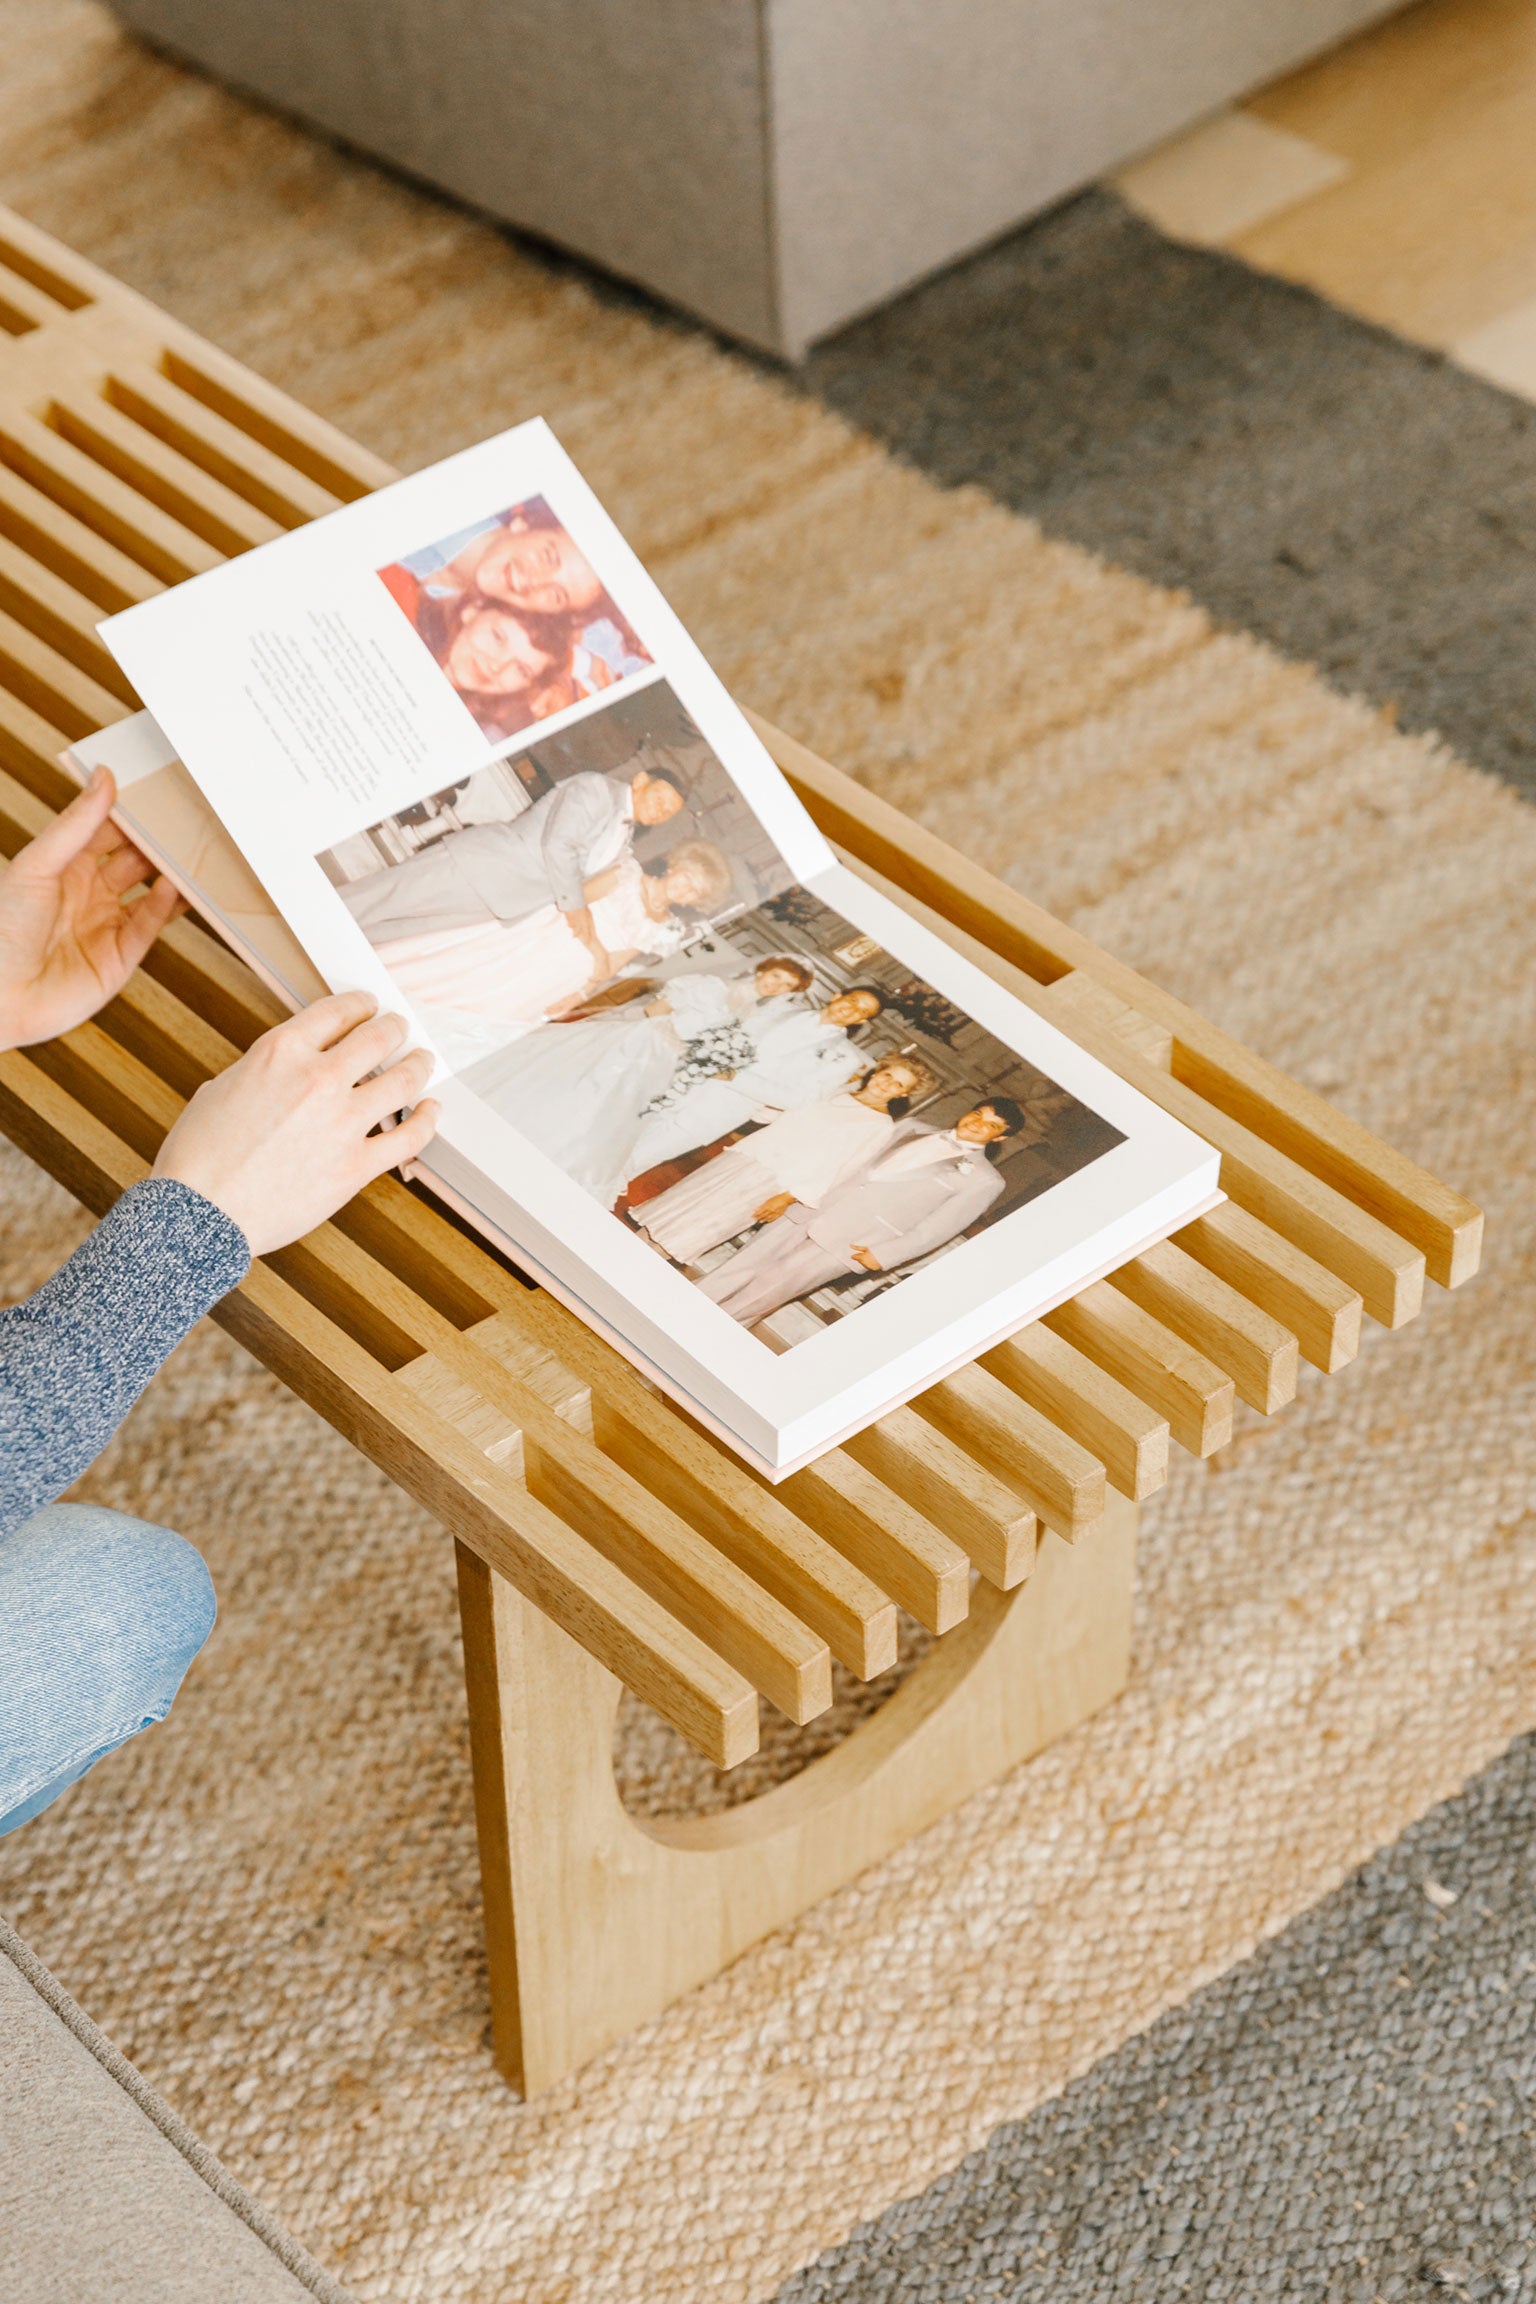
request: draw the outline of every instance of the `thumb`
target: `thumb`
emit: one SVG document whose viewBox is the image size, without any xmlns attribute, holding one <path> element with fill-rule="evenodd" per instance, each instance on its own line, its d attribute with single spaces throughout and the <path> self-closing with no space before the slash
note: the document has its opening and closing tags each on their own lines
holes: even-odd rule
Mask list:
<svg viewBox="0 0 1536 2304">
<path fill-rule="evenodd" d="M 82 853 L 108 818 L 117 796 L 115 781 L 109 769 L 97 768 L 85 788 L 40 835 L 17 852 L 10 869 L 38 879 L 56 878 Z"/>
</svg>

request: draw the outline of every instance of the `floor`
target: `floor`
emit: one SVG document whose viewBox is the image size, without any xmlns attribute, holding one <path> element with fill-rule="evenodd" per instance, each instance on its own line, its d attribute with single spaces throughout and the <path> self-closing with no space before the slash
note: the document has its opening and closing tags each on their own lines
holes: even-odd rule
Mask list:
<svg viewBox="0 0 1536 2304">
<path fill-rule="evenodd" d="M 1250 263 L 1315 289 L 1344 308 L 1440 351 L 1505 388 L 1536 399 L 1536 0 L 1424 0 L 1135 163 L 1116 179 L 1117 187 L 1151 220 L 1176 237 L 1228 250 Z"/>
</svg>

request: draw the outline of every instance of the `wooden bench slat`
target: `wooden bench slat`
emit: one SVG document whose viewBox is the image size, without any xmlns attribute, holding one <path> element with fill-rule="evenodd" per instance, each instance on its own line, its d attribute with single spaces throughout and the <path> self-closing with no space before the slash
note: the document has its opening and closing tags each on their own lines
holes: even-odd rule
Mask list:
<svg viewBox="0 0 1536 2304">
<path fill-rule="evenodd" d="M 121 714 L 120 700 L 72 661 L 0 605 L 0 683 L 10 695 L 29 705 L 72 740 L 90 733 Z"/>
<path fill-rule="evenodd" d="M 67 313 L 94 302 L 102 289 L 115 290 L 119 285 L 112 276 L 90 265 L 84 257 L 10 208 L 0 208 L 0 259 L 44 292 Z"/>
<path fill-rule="evenodd" d="M 122 412 L 285 528 L 297 527 L 338 507 L 341 499 L 177 385 L 150 364 L 122 362 L 106 379 L 107 398 Z"/>
<path fill-rule="evenodd" d="M 1175 1235 L 1176 1245 L 1296 1334 L 1303 1356 L 1326 1373 L 1335 1373 L 1355 1357 L 1359 1349 L 1363 1306 L 1358 1292 L 1230 1200 Z"/>
<path fill-rule="evenodd" d="M 431 1357 L 483 1399 L 505 1411 L 521 1433 L 522 1475 L 530 1491 L 773 1701 L 790 1719 L 802 1724 L 827 1709 L 832 1698 L 828 1647 L 792 1610 L 766 1591 L 625 1467 L 588 1441 L 473 1339 L 450 1329 L 403 1288 L 385 1301 L 401 1319 L 415 1306 L 414 1325 L 439 1329 Z M 343 1267 L 346 1257 L 327 1241 L 328 1253 Z M 371 1274 L 383 1271 L 368 1258 Z"/>
<path fill-rule="evenodd" d="M 173 327 L 163 329 L 164 344 L 159 363 L 167 379 L 342 502 L 351 502 L 399 477 L 397 470 L 203 339 Z"/>
<path fill-rule="evenodd" d="M 915 1621 L 934 1634 L 946 1632 L 966 1617 L 970 1602 L 970 1563 L 965 1551 L 907 1500 L 842 1449 L 832 1449 L 811 1465 L 781 1482 L 776 1492 L 802 1519 L 864 1571 Z"/>
<path fill-rule="evenodd" d="M 1173 1031 L 1173 1076 L 1423 1253 L 1439 1284 L 1455 1287 L 1477 1270 L 1483 1218 L 1474 1204 L 1147 979 L 899 813 L 886 802 L 756 715 L 747 715 L 827 836 L 1044 986 L 1079 968 L 1136 1011 Z"/>
<path fill-rule="evenodd" d="M 1194 1456 L 1207 1457 L 1226 1444 L 1232 1435 L 1235 1395 L 1233 1379 L 1178 1335 L 1104 1280 L 1044 1317 L 1044 1325 L 1095 1362 L 1166 1418 L 1175 1439 Z"/>
<path fill-rule="evenodd" d="M 0 328 L 9 333 L 20 335 L 57 321 L 62 317 L 62 309 L 56 301 L 4 260 L 5 251 L 0 247 Z"/>
<path fill-rule="evenodd" d="M 1114 1033 L 1147 1061 L 1163 1071 L 1171 1070 L 1174 1042 L 1171 1030 L 1133 1009 L 1080 968 L 1075 968 L 1039 990 L 1039 1010 L 1072 1037 L 1082 1024 Z"/>
<path fill-rule="evenodd" d="M 95 633 L 102 610 L 75 587 L 9 539 L 0 534 L 0 608 L 72 663 L 115 700 L 115 713 L 134 711 L 137 702 L 130 684 Z"/>
<path fill-rule="evenodd" d="M 165 589 L 159 576 L 0 458 L 0 532 L 106 613 L 122 610 Z"/>
<path fill-rule="evenodd" d="M 221 555 L 233 556 L 285 533 L 284 526 L 106 399 L 80 393 L 55 395 L 50 411 L 54 430 Z"/>
<path fill-rule="evenodd" d="M 918 1413 L 1019 1493 L 1044 1524 L 1072 1542 L 1101 1517 L 1105 1507 L 1105 1470 L 1101 1461 L 978 1363 L 972 1363 L 915 1398 L 912 1404 Z"/>
<path fill-rule="evenodd" d="M 610 1670 L 643 1696 L 718 1766 L 730 1767 L 757 1748 L 757 1699 L 749 1681 L 587 1539 L 468 1441 L 271 1271 L 257 1264 L 249 1280 L 216 1308 L 215 1317 L 377 1463 Z"/>
<path fill-rule="evenodd" d="M 384 1177 L 338 1219 L 388 1258 L 390 1266 L 465 1328 L 500 1303 L 546 1331 L 546 1343 L 557 1352 L 586 1352 L 602 1379 L 633 1384 L 632 1405 L 649 1419 L 664 1419 L 670 1450 L 687 1427 L 622 1364 L 616 1367 L 586 1330 L 549 1297 L 533 1295 L 471 1240 L 390 1177 Z M 958 1603 L 960 1549 L 918 1509 L 852 1459 L 836 1451 L 800 1492 L 802 1498 L 818 1497 L 818 1511 L 805 1522 L 809 1532 L 873 1579 L 877 1599 L 887 1593 L 935 1632 L 966 1613 Z M 140 970 L 100 1022 L 184 1095 L 231 1061 L 238 1048 L 157 976 Z M 689 1438 L 688 1447 L 701 1447 L 694 1478 L 724 1489 L 735 1526 L 751 1502 L 741 1489 L 747 1470 L 706 1441 Z M 980 1542 L 996 1575 L 1017 1579 L 1012 1529 L 1019 1499 L 1006 1496 L 1006 1525 L 989 1524 Z M 199 966 L 222 950 L 197 927 L 180 921 L 169 940 L 186 930 L 194 952 L 187 992 L 204 988 Z M 980 1498 L 997 1498 L 997 1484 L 984 1475 L 967 1483 L 967 1510 L 979 1509 Z M 798 1576 L 824 1577 L 824 1557 L 793 1562 Z M 870 1647 L 866 1628 L 865 1677 L 872 1677 L 884 1645 Z M 943 1498 L 952 1510 L 957 1462 L 944 1457 L 952 1481 Z M 839 1476 L 857 1492 L 852 1503 L 833 1486 Z M 251 980 L 237 963 L 229 963 L 241 991 Z M 786 1486 L 780 1486 L 781 1505 L 795 1505 Z M 238 1023 L 253 1025 L 264 1019 L 244 1014 Z M 371 1218 L 383 1224 L 368 1241 Z"/>
<path fill-rule="evenodd" d="M 608 1418 L 602 1445 L 634 1453 L 644 1440 L 662 1451 L 680 1511 L 701 1526 L 767 1589 L 791 1595 L 798 1611 L 827 1641 L 835 1655 L 863 1678 L 884 1669 L 893 1656 L 896 1629 L 887 1594 L 835 1547 L 788 1510 L 774 1489 L 765 1489 L 735 1456 L 727 1454 L 549 1293 L 524 1285 L 476 1239 L 467 1238 L 435 1205 L 418 1198 L 393 1177 L 383 1177 L 338 1215 L 336 1224 L 361 1239 L 428 1298 L 447 1283 L 480 1294 L 526 1341 L 578 1375 L 602 1401 Z"/>
<path fill-rule="evenodd" d="M 75 787 L 56 761 L 67 740 L 58 727 L 20 699 L 0 688 L 0 763 L 35 798 L 56 812 L 73 796 Z"/>
<path fill-rule="evenodd" d="M 1000 1590 L 1010 1590 L 1031 1572 L 1038 1547 L 1039 1524 L 1021 1495 L 908 1406 L 893 1411 L 843 1443 L 846 1452 L 895 1492 L 909 1498 L 926 1518 L 964 1550 L 980 1573 Z"/>
<path fill-rule="evenodd" d="M 598 1345 L 595 1370 L 605 1381 L 605 1420 L 599 1443 L 616 1462 L 632 1466 L 643 1459 L 652 1495 L 666 1496 L 681 1518 L 781 1604 L 807 1619 L 845 1665 L 863 1678 L 875 1677 L 896 1659 L 897 1626 L 888 1594 L 734 1462 L 677 1418 L 630 1370 L 612 1371 Z M 384 1179 L 339 1219 L 337 1228 L 381 1257 L 369 1270 L 417 1291 L 424 1318 L 449 1322 L 466 1308 L 489 1328 L 507 1320 L 557 1360 L 593 1353 L 590 1332 L 548 1298 L 526 1290 L 445 1222 L 440 1223 L 436 1274 L 428 1274 L 414 1240 L 429 1213 L 411 1195 Z M 140 973 L 88 1035 L 110 1029 L 138 1064 L 129 1092 L 138 1112 L 118 1107 L 119 1117 L 151 1149 L 186 1095 L 236 1053 L 216 1031 L 187 1014 L 171 991 Z M 388 1285 L 360 1287 L 348 1304 L 351 1326 L 371 1332 L 378 1350 L 399 1360 L 402 1331 L 424 1342 L 423 1332 L 398 1317 L 404 1298 Z M 96 1093 L 123 1097 L 126 1074 L 101 1050 L 95 1052 Z M 174 1046 L 179 1095 L 148 1064 Z M 442 1303 L 443 1247 L 461 1291 L 454 1306 Z M 452 1366 L 453 1350 L 437 1342 L 429 1347 Z M 487 1339 L 471 1328 L 468 1335 L 483 1351 Z"/>
<path fill-rule="evenodd" d="M 175 583 L 219 565 L 225 555 L 33 415 L 12 407 L 0 407 L 0 459 L 35 489 L 165 583 Z"/>
<path fill-rule="evenodd" d="M 198 921 L 186 916 L 171 923 L 146 956 L 141 967 L 207 1019 L 239 1049 L 243 1049 L 290 1013 L 282 1001 L 260 981 L 249 966 Z"/>
<path fill-rule="evenodd" d="M 19 778 L 0 766 L 0 852 L 8 859 L 22 846 L 40 834 L 53 820 L 55 812 Z"/>
<path fill-rule="evenodd" d="M 1263 1413 L 1271 1414 L 1295 1397 L 1299 1360 L 1297 1340 L 1281 1324 L 1171 1242 L 1163 1242 L 1111 1275 L 1109 1284 L 1189 1342 L 1232 1377 L 1239 1397 Z"/>
<path fill-rule="evenodd" d="M 1162 1485 L 1167 1477 L 1170 1431 L 1167 1419 L 1087 1355 L 1040 1322 L 1035 1322 L 983 1357 L 980 1364 L 1100 1458 L 1110 1481 L 1133 1502 L 1142 1500 Z"/>
</svg>

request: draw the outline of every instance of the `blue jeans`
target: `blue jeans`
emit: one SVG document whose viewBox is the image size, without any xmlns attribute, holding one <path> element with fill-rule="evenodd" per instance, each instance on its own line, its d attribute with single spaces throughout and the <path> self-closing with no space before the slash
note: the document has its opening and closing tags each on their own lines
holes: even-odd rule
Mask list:
<svg viewBox="0 0 1536 2304">
<path fill-rule="evenodd" d="M 215 1600 L 211 1579 L 199 1552 L 172 1531 L 92 1505 L 54 1504 L 0 1540 L 0 1835 L 30 1821 L 105 1754 L 166 1716 L 188 1667 L 214 1626 Z"/>
</svg>

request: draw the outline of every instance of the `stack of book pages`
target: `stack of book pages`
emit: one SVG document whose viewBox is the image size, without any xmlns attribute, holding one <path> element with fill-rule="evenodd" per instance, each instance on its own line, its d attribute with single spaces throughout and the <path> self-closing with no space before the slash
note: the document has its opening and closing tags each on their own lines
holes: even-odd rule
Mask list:
<svg viewBox="0 0 1536 2304">
<path fill-rule="evenodd" d="M 531 421 L 108 620 L 100 630 L 149 710 L 72 748 L 74 771 L 112 768 L 122 824 L 280 995 L 295 1007 L 329 990 L 365 988 L 434 1053 L 442 1123 L 418 1176 L 771 1480 L 786 1474 L 1215 1204 L 1217 1155 L 923 924 L 840 864 L 746 721 L 545 424 Z"/>
</svg>

